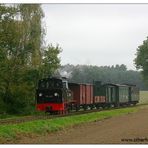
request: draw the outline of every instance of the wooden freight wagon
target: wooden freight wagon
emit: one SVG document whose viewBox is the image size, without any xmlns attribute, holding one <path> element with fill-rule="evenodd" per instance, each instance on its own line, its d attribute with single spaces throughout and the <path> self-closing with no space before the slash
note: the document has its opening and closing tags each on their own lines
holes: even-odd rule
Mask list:
<svg viewBox="0 0 148 148">
<path fill-rule="evenodd" d="M 123 105 L 127 105 L 129 101 L 129 94 L 128 87 L 127 85 L 113 84 L 106 84 L 107 88 L 108 88 L 107 93 L 108 102 L 112 102 L 110 103 L 113 104 L 116 106 Z"/>
<path fill-rule="evenodd" d="M 109 107 L 116 104 L 116 86 L 113 84 L 101 84 L 101 82 L 99 81 L 94 81 L 94 103 L 97 108 L 100 107 Z"/>
<path fill-rule="evenodd" d="M 94 104 L 99 103 L 105 103 L 106 101 L 106 91 L 104 85 L 101 84 L 101 81 L 96 81 L 92 82 L 94 83 L 93 89 L 94 97 Z"/>
<path fill-rule="evenodd" d="M 129 92 L 129 103 L 134 105 L 138 103 L 139 101 L 139 89 L 136 85 L 126 84 L 128 86 Z"/>
<path fill-rule="evenodd" d="M 111 98 L 111 102 L 116 106 L 128 105 L 129 101 L 129 90 L 127 85 L 113 84 L 107 84 L 105 85 L 112 86 L 111 91 L 111 93 L 108 92 L 107 95 L 108 93 L 108 98 Z"/>
<path fill-rule="evenodd" d="M 69 89 L 71 90 L 73 94 L 73 98 L 76 102 L 76 103 L 79 107 L 83 107 L 85 109 L 89 106 L 91 107 L 93 103 L 93 85 L 91 84 L 84 84 L 72 83 L 67 84 L 69 85 Z"/>
</svg>

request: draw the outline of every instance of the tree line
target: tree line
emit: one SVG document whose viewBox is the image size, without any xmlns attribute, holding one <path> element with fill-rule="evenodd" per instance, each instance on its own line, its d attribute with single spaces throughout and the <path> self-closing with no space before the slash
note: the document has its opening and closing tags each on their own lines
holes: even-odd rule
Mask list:
<svg viewBox="0 0 148 148">
<path fill-rule="evenodd" d="M 126 84 L 134 84 L 138 86 L 141 90 L 147 90 L 148 88 L 144 83 L 143 78 L 140 72 L 132 70 L 127 70 L 126 64 L 125 66 L 124 64 L 118 65 L 118 64 L 114 66 L 101 66 L 85 65 L 77 65 L 75 66 L 73 65 L 68 64 L 61 67 L 60 71 L 62 75 L 68 77 L 68 78 L 70 82 L 83 83 L 93 83 L 93 81 L 100 81 L 103 83 L 107 83 Z"/>
</svg>

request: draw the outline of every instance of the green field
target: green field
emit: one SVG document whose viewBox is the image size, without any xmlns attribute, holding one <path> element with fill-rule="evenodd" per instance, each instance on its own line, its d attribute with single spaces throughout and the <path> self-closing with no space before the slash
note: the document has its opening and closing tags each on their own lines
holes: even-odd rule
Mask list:
<svg viewBox="0 0 148 148">
<path fill-rule="evenodd" d="M 139 104 L 148 104 L 148 91 L 140 91 L 140 99 Z"/>
</svg>

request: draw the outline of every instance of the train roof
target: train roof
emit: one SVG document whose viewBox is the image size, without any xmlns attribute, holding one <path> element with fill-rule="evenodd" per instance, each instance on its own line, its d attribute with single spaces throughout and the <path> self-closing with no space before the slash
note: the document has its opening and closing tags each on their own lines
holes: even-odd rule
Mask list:
<svg viewBox="0 0 148 148">
<path fill-rule="evenodd" d="M 106 84 L 102 84 L 102 86 L 107 86 L 108 85 L 112 86 L 123 87 L 131 86 L 135 86 L 137 85 L 129 84 L 122 84 L 108 83 L 104 83 Z M 92 85 L 94 84 L 88 83 L 75 83 L 71 82 L 67 84 L 72 85 Z"/>
<path fill-rule="evenodd" d="M 38 81 L 44 81 L 52 79 L 57 80 L 63 80 L 61 78 L 55 77 L 48 77 L 46 78 L 41 79 Z"/>
<path fill-rule="evenodd" d="M 124 85 L 131 86 L 137 86 L 135 84 L 125 83 L 124 84 Z"/>
<path fill-rule="evenodd" d="M 136 87 L 136 85 L 134 84 L 126 84 L 128 83 L 124 84 L 126 83 L 122 84 L 117 84 L 111 83 L 107 83 L 102 85 L 108 85 L 120 87 Z"/>
<path fill-rule="evenodd" d="M 121 87 L 126 87 L 128 85 L 122 84 L 117 84 L 111 83 L 107 83 L 102 85 L 108 85 Z"/>
<path fill-rule="evenodd" d="M 93 85 L 90 83 L 68 83 L 68 85 Z"/>
</svg>

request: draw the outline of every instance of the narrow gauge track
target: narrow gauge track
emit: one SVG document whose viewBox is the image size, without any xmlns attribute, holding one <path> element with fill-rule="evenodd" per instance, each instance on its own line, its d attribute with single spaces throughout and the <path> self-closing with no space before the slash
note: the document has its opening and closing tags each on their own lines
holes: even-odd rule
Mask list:
<svg viewBox="0 0 148 148">
<path fill-rule="evenodd" d="M 112 108 L 100 109 L 86 110 L 87 111 L 82 110 L 84 111 L 72 112 L 68 113 L 70 114 L 62 115 L 50 115 L 48 114 L 44 115 L 40 116 L 42 115 L 31 116 L 27 116 L 21 117 L 17 119 L 0 119 L 0 125 L 16 124 L 27 122 L 38 120 L 44 120 L 56 118 L 70 116 L 85 114 L 95 112 L 97 112 L 111 110 L 117 109 L 131 107 L 135 107 L 133 106 L 128 106 L 124 107 Z M 137 105 L 140 106 L 142 105 Z"/>
</svg>

